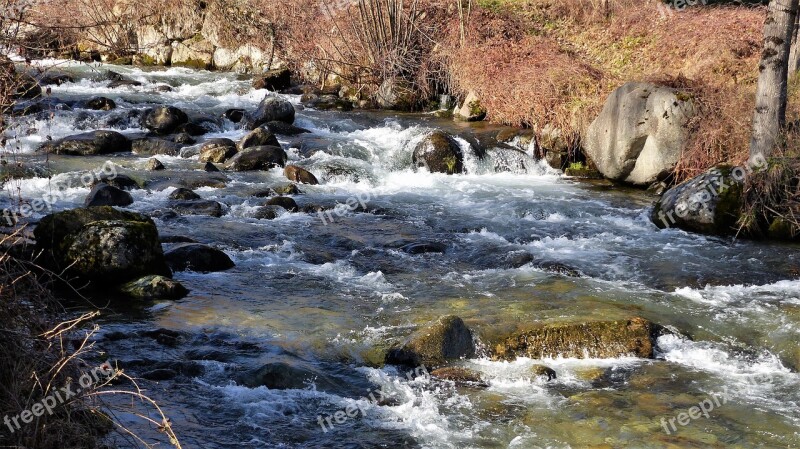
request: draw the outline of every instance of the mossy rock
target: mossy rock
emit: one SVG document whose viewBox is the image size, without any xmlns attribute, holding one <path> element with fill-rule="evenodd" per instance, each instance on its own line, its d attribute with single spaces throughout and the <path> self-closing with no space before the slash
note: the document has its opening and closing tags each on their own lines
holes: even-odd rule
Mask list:
<svg viewBox="0 0 800 449">
<path fill-rule="evenodd" d="M 76 209 L 49 215 L 43 218 L 34 231 L 38 249 L 44 253 L 48 263 L 58 270 L 67 269 L 70 274 L 101 284 L 119 285 L 130 280 L 151 274 L 170 276 L 171 272 L 166 264 L 159 240 L 157 228 L 151 219 L 140 214 L 118 211 L 111 207 L 93 207 Z"/>
<path fill-rule="evenodd" d="M 423 139 L 415 148 L 413 152 L 412 159 L 414 166 L 420 168 L 426 168 L 432 173 L 459 174 L 464 172 L 464 155 L 457 141 L 453 137 L 442 131 L 434 131 Z"/>
<path fill-rule="evenodd" d="M 744 169 L 720 165 L 667 191 L 655 205 L 650 218 L 660 228 L 675 227 L 689 231 L 712 235 L 731 235 L 738 232 L 738 225 L 743 209 L 743 189 Z"/>
<path fill-rule="evenodd" d="M 557 374 L 555 370 L 544 365 L 533 365 L 530 371 L 535 377 L 540 377 L 549 381 L 557 378 Z"/>
<path fill-rule="evenodd" d="M 489 385 L 484 380 L 480 372 L 462 367 L 446 367 L 433 370 L 430 374 L 431 376 L 437 379 L 454 382 L 457 385 L 476 386 L 485 387 Z"/>
<path fill-rule="evenodd" d="M 178 282 L 163 276 L 154 275 L 150 275 L 128 283 L 121 288 L 122 292 L 134 298 L 147 300 L 168 299 L 175 300 L 183 298 L 188 294 L 188 290 Z"/>
<path fill-rule="evenodd" d="M 627 320 L 590 322 L 586 323 L 549 325 L 515 334 L 497 343 L 494 348 L 493 359 L 512 360 L 518 357 L 527 357 L 535 359 L 563 357 L 568 358 L 614 358 L 624 356 L 633 356 L 643 358 L 653 358 L 656 338 L 663 328 L 645 319 L 638 317 Z"/>
<path fill-rule="evenodd" d="M 772 239 L 786 241 L 797 241 L 800 236 L 800 230 L 796 225 L 782 217 L 775 217 L 773 220 L 768 229 L 768 236 Z"/>
<path fill-rule="evenodd" d="M 451 361 L 474 357 L 476 353 L 476 349 L 471 330 L 466 326 L 462 319 L 456 316 L 445 316 L 415 333 L 402 346 L 393 348 L 388 352 L 386 360 L 388 364 L 402 365 L 416 367 L 425 366 L 429 368 L 441 367 Z"/>
</svg>

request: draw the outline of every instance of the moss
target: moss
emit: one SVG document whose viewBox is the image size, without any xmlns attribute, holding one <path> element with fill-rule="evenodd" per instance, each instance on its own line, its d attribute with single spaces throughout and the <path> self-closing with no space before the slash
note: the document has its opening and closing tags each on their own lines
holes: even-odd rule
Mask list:
<svg viewBox="0 0 800 449">
<path fill-rule="evenodd" d="M 145 66 L 154 66 L 158 65 L 156 59 L 148 55 L 144 54 L 140 54 L 136 59 L 138 63 L 138 65 Z"/>
<path fill-rule="evenodd" d="M 677 99 L 682 102 L 688 102 L 693 100 L 694 96 L 693 94 L 686 92 L 680 91 L 675 94 Z"/>
<path fill-rule="evenodd" d="M 390 350 L 386 358 L 386 363 L 418 367 L 423 365 L 430 368 L 435 368 L 443 366 L 450 360 L 473 357 L 475 353 L 475 348 L 471 332 L 460 318 L 456 316 L 445 316 L 417 332 L 403 345 Z"/>
<path fill-rule="evenodd" d="M 794 224 L 787 220 L 781 217 L 775 217 L 769 227 L 768 232 L 769 238 L 779 240 L 788 241 L 792 241 L 796 240 L 800 232 Z"/>
<path fill-rule="evenodd" d="M 494 359 L 511 360 L 517 357 L 527 357 L 535 359 L 562 357 L 573 358 L 613 358 L 623 356 L 633 356 L 652 359 L 656 334 L 660 331 L 660 327 L 647 320 L 637 317 L 628 320 L 552 325 L 521 332 L 509 337 L 495 345 Z"/>
<path fill-rule="evenodd" d="M 174 65 L 172 66 L 189 68 L 199 70 L 207 70 L 211 68 L 211 64 L 201 59 L 196 59 L 190 58 L 185 61 L 180 62 L 172 64 Z"/>
</svg>

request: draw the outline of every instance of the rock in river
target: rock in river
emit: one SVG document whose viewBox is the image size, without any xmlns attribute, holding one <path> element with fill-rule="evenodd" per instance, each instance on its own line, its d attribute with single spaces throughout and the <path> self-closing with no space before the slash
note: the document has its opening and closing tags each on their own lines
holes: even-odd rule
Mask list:
<svg viewBox="0 0 800 449">
<path fill-rule="evenodd" d="M 295 111 L 294 107 L 290 102 L 274 96 L 267 96 L 259 105 L 258 109 L 247 117 L 247 128 L 252 130 L 260 126 L 273 121 L 278 121 L 293 125 L 295 118 Z"/>
<path fill-rule="evenodd" d="M 140 126 L 160 135 L 164 135 L 172 133 L 181 125 L 188 123 L 188 117 L 186 113 L 177 108 L 170 106 L 161 106 L 149 109 L 142 114 L 140 121 Z"/>
<path fill-rule="evenodd" d="M 151 274 L 170 276 L 170 271 L 166 264 L 159 239 L 157 228 L 151 219 L 140 214 L 119 211 L 111 207 L 91 207 L 72 210 L 49 215 L 43 218 L 34 231 L 38 250 L 42 251 L 49 265 L 59 271 L 69 268 L 71 274 L 103 284 L 119 284 Z"/>
<path fill-rule="evenodd" d="M 39 151 L 63 155 L 77 156 L 92 155 L 100 155 L 124 152 L 130 152 L 132 148 L 130 139 L 117 132 L 105 130 L 99 130 L 71 136 L 51 142 L 47 142 L 40 147 Z"/>
<path fill-rule="evenodd" d="M 319 183 L 316 177 L 312 173 L 305 169 L 294 165 L 289 165 L 285 167 L 284 172 L 285 176 L 291 181 L 305 184 L 314 185 L 318 185 Z"/>
<path fill-rule="evenodd" d="M 249 133 L 241 140 L 237 146 L 239 151 L 252 147 L 263 146 L 269 146 L 280 147 L 280 144 L 274 134 L 264 127 L 258 127 Z"/>
<path fill-rule="evenodd" d="M 133 203 L 134 201 L 130 193 L 119 188 L 103 183 L 97 183 L 92 189 L 86 198 L 84 203 L 85 207 L 106 206 L 117 206 L 124 207 Z"/>
<path fill-rule="evenodd" d="M 215 272 L 228 270 L 236 265 L 233 262 L 224 252 L 206 245 L 191 243 L 177 245 L 165 254 L 166 261 L 173 270 L 178 271 Z"/>
<path fill-rule="evenodd" d="M 275 167 L 282 167 L 285 165 L 287 158 L 285 151 L 280 147 L 268 146 L 261 146 L 248 148 L 240 152 L 230 159 L 226 165 L 226 169 L 233 171 L 241 171 L 268 170 Z"/>
<path fill-rule="evenodd" d="M 220 138 L 216 139 L 211 139 L 205 142 L 200 148 L 199 162 L 204 162 L 223 163 L 232 157 L 237 153 L 236 143 L 229 139 L 225 138 Z"/>
<path fill-rule="evenodd" d="M 390 364 L 418 367 L 423 365 L 429 368 L 441 367 L 450 361 L 475 357 L 476 349 L 471 331 L 458 316 L 445 316 L 415 333 L 402 346 L 391 349 L 386 356 L 386 362 Z"/>
<path fill-rule="evenodd" d="M 569 358 L 614 358 L 624 356 L 633 356 L 643 358 L 652 358 L 657 337 L 663 328 L 643 318 L 638 317 L 627 320 L 548 325 L 516 333 L 495 345 L 494 359 L 512 360 L 517 357 L 527 357 L 535 359 L 564 357 Z"/>
<path fill-rule="evenodd" d="M 415 167 L 426 168 L 432 173 L 458 174 L 463 173 L 464 169 L 463 165 L 464 155 L 457 141 L 449 135 L 441 131 L 435 131 L 423 139 L 414 149 L 412 159 Z"/>
<path fill-rule="evenodd" d="M 183 298 L 188 294 L 188 290 L 178 282 L 163 276 L 153 275 L 149 275 L 124 285 L 121 290 L 128 295 L 135 298 L 148 300 L 167 299 L 175 300 Z"/>
</svg>

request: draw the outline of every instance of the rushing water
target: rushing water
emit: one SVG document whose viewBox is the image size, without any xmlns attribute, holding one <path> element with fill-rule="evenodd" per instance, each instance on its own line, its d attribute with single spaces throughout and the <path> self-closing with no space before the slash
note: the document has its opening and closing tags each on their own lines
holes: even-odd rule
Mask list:
<svg viewBox="0 0 800 449">
<path fill-rule="evenodd" d="M 192 293 L 182 301 L 130 306 L 112 299 L 104 313 L 104 333 L 117 336 L 99 344 L 133 376 L 160 364 L 198 360 L 203 369 L 165 382 L 141 382 L 169 415 L 185 448 L 371 448 L 794 447 L 800 447 L 800 351 L 800 262 L 796 246 L 725 240 L 657 228 L 646 218 L 653 198 L 644 192 L 573 182 L 516 151 L 491 149 L 484 160 L 469 156 L 465 176 L 435 175 L 411 170 L 411 148 L 428 130 L 442 126 L 462 136 L 487 131 L 486 124 L 471 128 L 428 117 L 302 110 L 296 124 L 314 132 L 303 139 L 280 138 L 293 163 L 308 168 L 324 181 L 318 186 L 301 186 L 298 204 L 332 206 L 356 197 L 370 213 L 339 206 L 331 221 L 313 213 L 283 214 L 273 221 L 250 218 L 263 201 L 252 194 L 286 182 L 281 171 L 226 174 L 226 187 L 196 189 L 200 195 L 226 205 L 223 218 L 191 216 L 155 219 L 162 236 L 184 236 L 219 247 L 236 261 L 235 269 L 216 274 L 176 273 Z M 483 373 L 489 388 L 458 387 L 378 365 L 380 350 L 407 336 L 418 326 L 446 313 L 461 316 L 485 342 L 519 324 L 627 318 L 636 314 L 673 328 L 684 335 L 660 337 L 657 360 L 622 359 L 491 361 L 480 357 L 462 364 Z M 156 103 L 172 104 L 192 114 L 219 115 L 228 108 L 254 109 L 265 94 L 234 75 L 177 69 L 144 71 L 116 66 L 115 70 L 144 84 L 137 88 L 108 89 L 100 68 L 83 65 L 64 67 L 80 79 L 52 88 L 52 96 L 69 102 L 103 94 L 117 102 L 118 109 L 108 112 L 77 110 L 14 119 L 16 136 L 6 146 L 22 161 L 42 159 L 32 153 L 47 136 L 57 138 L 91 129 L 113 128 L 129 134 L 142 132 L 126 113 Z M 139 179 L 205 177 L 197 158 L 159 157 L 169 170 L 155 174 L 143 170 L 147 158 L 127 155 L 108 157 L 51 157 L 46 167 L 55 175 L 7 184 L 11 197 L 40 198 L 58 183 L 112 161 L 120 171 Z M 318 382 L 303 389 L 246 388 L 233 382 L 238 373 L 278 359 L 319 373 Z M 134 191 L 132 210 L 150 214 L 166 207 L 171 188 Z M 662 423 L 711 397 L 719 400 L 711 412 L 667 434 Z M 56 211 L 80 206 L 89 189 L 75 184 L 60 195 Z M 410 255 L 398 249 L 406 243 L 422 241 L 446 244 L 444 254 Z M 164 345 L 140 333 L 160 327 L 184 333 L 178 345 Z M 356 416 L 323 431 L 317 419 L 356 405 Z M 118 417 L 147 439 L 163 438 L 156 429 L 123 412 Z M 245 132 L 222 120 L 218 131 L 204 137 L 240 138 Z M 545 364 L 556 370 L 558 378 L 548 382 L 531 373 L 534 364 Z M 556 262 L 580 271 L 581 277 L 567 277 L 541 268 Z M 394 395 L 391 401 L 372 402 L 369 394 L 381 389 Z M 517 267 L 507 261 L 530 253 L 533 262 Z M 173 92 L 156 92 L 157 84 L 171 84 Z M 458 140 L 467 150 L 469 138 Z"/>
</svg>

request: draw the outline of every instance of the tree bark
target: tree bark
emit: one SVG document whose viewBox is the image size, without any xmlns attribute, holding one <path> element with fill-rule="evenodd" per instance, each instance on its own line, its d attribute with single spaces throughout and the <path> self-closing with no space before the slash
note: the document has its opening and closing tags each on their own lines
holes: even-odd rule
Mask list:
<svg viewBox="0 0 800 449">
<path fill-rule="evenodd" d="M 771 0 L 764 28 L 764 48 L 759 66 L 759 75 L 756 96 L 756 104 L 753 122 L 753 133 L 750 146 L 751 159 L 755 157 L 767 157 L 778 145 L 781 132 L 785 124 L 788 73 L 790 50 L 797 16 L 798 0 Z"/>
<path fill-rule="evenodd" d="M 796 16 L 796 17 L 789 60 L 789 64 L 788 73 L 790 77 L 794 73 L 800 70 L 800 48 L 798 38 L 800 34 L 800 12 Z"/>
</svg>

